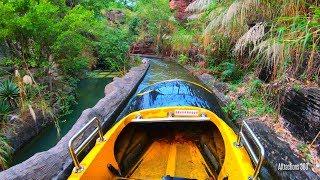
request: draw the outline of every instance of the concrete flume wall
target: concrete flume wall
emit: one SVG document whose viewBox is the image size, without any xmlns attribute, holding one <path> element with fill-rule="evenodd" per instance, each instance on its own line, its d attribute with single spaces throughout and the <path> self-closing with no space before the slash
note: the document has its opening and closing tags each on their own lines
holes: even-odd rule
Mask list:
<svg viewBox="0 0 320 180">
<path fill-rule="evenodd" d="M 147 63 L 131 69 L 123 78 L 114 78 L 114 81 L 106 86 L 105 91 L 105 97 L 100 100 L 94 107 L 84 110 L 82 114 L 72 128 L 57 144 L 57 145 L 46 151 L 38 153 L 25 161 L 10 168 L 4 171 L 0 172 L 0 179 L 4 179 L 8 180 L 13 179 L 65 179 L 68 175 L 68 173 L 72 167 L 72 161 L 69 155 L 68 148 L 68 142 L 72 136 L 82 128 L 88 121 L 94 117 L 100 117 L 105 128 L 113 124 L 108 120 L 114 116 L 128 99 L 128 97 L 133 93 L 145 74 L 150 64 Z M 87 132 L 78 140 L 83 140 L 91 132 Z"/>
</svg>

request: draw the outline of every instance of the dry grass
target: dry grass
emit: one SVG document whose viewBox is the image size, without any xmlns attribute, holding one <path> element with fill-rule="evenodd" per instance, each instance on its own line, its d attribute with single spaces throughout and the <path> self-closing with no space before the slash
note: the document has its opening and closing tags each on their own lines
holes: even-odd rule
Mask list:
<svg viewBox="0 0 320 180">
<path fill-rule="evenodd" d="M 184 10 L 187 12 L 201 12 L 205 10 L 209 7 L 212 2 L 212 0 L 197 0 L 189 4 L 187 8 Z"/>
<path fill-rule="evenodd" d="M 223 18 L 222 24 L 223 26 L 227 26 L 230 25 L 230 24 L 233 19 L 238 13 L 241 9 L 241 7 L 242 3 L 239 1 L 234 1 L 236 2 L 232 3 L 226 11 Z"/>
<path fill-rule="evenodd" d="M 195 20 L 200 18 L 203 14 L 201 13 L 197 13 L 193 14 L 187 17 L 188 20 Z"/>
<path fill-rule="evenodd" d="M 223 21 L 224 16 L 225 16 L 224 12 L 219 13 L 221 14 L 216 15 L 216 12 L 213 13 L 208 17 L 213 19 L 209 22 L 209 23 L 205 29 L 205 34 L 207 34 L 219 27 L 222 23 Z"/>
<path fill-rule="evenodd" d="M 304 73 L 307 80 L 314 79 L 320 75 L 320 68 L 318 65 L 316 55 L 319 50 L 318 45 L 320 41 L 319 25 L 313 25 L 320 21 L 318 16 L 312 15 L 315 13 L 304 0 L 285 0 L 273 1 L 243 0 L 233 1 L 227 0 L 212 2 L 214 5 L 209 8 L 209 1 L 203 0 L 196 0 L 186 9 L 191 12 L 202 11 L 208 8 L 207 12 L 204 13 L 205 26 L 202 41 L 204 47 L 209 47 L 214 51 L 216 51 L 215 45 L 220 43 L 214 40 L 216 36 L 228 36 L 230 39 L 230 44 L 235 44 L 234 49 L 235 54 L 238 55 L 240 64 L 245 58 L 247 63 L 253 66 L 268 66 L 272 68 L 272 81 L 276 78 L 287 76 L 291 76 L 297 73 L 302 64 L 307 64 Z M 306 53 L 310 55 L 307 58 Z M 311 3 L 317 4 L 315 1 Z M 290 65 L 285 67 L 285 64 Z"/>
<path fill-rule="evenodd" d="M 237 54 L 243 54 L 244 50 L 247 46 L 252 44 L 255 48 L 265 35 L 265 29 L 266 23 L 261 22 L 259 23 L 258 23 L 247 31 L 237 42 L 234 48 L 234 52 Z"/>
<path fill-rule="evenodd" d="M 242 27 L 246 27 L 246 23 L 245 21 L 251 12 L 251 11 L 255 9 L 259 3 L 255 0 L 243 0 L 241 1 L 235 1 L 227 6 L 227 8 L 225 8 L 225 4 L 221 4 L 217 5 L 217 9 L 216 7 L 209 16 L 208 19 L 208 24 L 206 28 L 205 29 L 205 33 L 207 33 L 211 31 L 215 31 L 224 32 L 224 34 L 232 35 L 233 34 L 238 34 L 236 35 L 240 34 L 233 31 L 237 31 L 242 32 L 244 28 Z"/>
<path fill-rule="evenodd" d="M 30 104 L 28 104 L 28 108 L 31 116 L 34 121 L 36 122 L 37 120 L 37 118 L 34 110 Z"/>
<path fill-rule="evenodd" d="M 278 70 L 283 67 L 283 64 L 285 59 L 285 55 L 286 51 L 285 44 L 277 42 L 275 39 L 269 39 L 264 41 L 263 41 L 256 46 L 254 48 L 251 52 L 251 55 L 255 53 L 256 54 L 255 58 L 259 65 L 267 65 L 268 67 L 272 67 L 272 77 L 273 80 L 277 75 Z"/>
</svg>

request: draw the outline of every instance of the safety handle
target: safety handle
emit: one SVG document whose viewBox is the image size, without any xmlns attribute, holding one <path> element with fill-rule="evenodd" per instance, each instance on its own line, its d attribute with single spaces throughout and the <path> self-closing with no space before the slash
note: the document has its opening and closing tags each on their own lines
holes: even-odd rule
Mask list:
<svg viewBox="0 0 320 180">
<path fill-rule="evenodd" d="M 257 179 L 259 173 L 261 169 L 263 161 L 265 156 L 265 152 L 264 148 L 259 140 L 252 130 L 248 125 L 246 121 L 243 121 L 238 137 L 236 144 L 237 147 L 242 147 L 244 144 L 244 146 L 252 159 L 256 167 L 255 168 L 254 174 L 252 178 L 251 176 L 252 179 Z M 258 155 L 255 153 L 244 132 L 244 130 L 246 131 L 254 143 L 258 150 Z"/>
<path fill-rule="evenodd" d="M 73 161 L 74 165 L 75 165 L 74 172 L 80 172 L 84 169 L 83 166 L 80 165 L 79 161 L 78 156 L 82 151 L 97 134 L 98 132 L 99 136 L 98 141 L 100 142 L 105 141 L 102 130 L 100 120 L 96 117 L 95 117 L 92 119 L 83 127 L 70 139 L 68 144 L 69 148 L 69 152 Z M 75 140 L 81 135 L 82 135 L 89 126 L 95 122 L 96 123 L 96 127 L 92 133 L 76 148 L 73 145 Z"/>
</svg>

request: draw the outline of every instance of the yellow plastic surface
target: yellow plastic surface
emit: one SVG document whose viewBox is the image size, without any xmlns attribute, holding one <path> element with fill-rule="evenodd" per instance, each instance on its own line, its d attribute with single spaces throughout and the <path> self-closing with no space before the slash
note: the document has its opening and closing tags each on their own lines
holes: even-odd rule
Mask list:
<svg viewBox="0 0 320 180">
<path fill-rule="evenodd" d="M 161 179 L 163 176 L 168 175 L 172 177 L 180 177 L 192 179 L 208 179 L 212 177 L 212 173 L 208 174 L 210 171 L 197 146 L 192 142 L 177 142 L 173 143 L 165 141 L 156 141 L 150 146 L 148 150 L 145 154 L 141 159 L 142 159 L 138 166 L 134 171 L 130 178 L 137 179 Z"/>
<path fill-rule="evenodd" d="M 118 163 L 116 161 L 114 153 L 114 144 L 118 136 L 125 126 L 131 122 L 137 115 L 141 115 L 144 118 L 160 118 L 167 117 L 168 112 L 173 112 L 176 110 L 198 110 L 200 114 L 205 113 L 210 118 L 211 122 L 215 124 L 219 130 L 223 138 L 226 154 L 222 168 L 217 178 L 222 180 L 225 176 L 229 179 L 243 180 L 248 178 L 253 175 L 254 171 L 251 161 L 248 154 L 244 148 L 239 148 L 235 147 L 234 143 L 237 139 L 237 136 L 229 126 L 212 112 L 202 108 L 187 106 L 181 106 L 177 107 L 166 107 L 153 109 L 149 109 L 136 112 L 130 114 L 114 125 L 104 136 L 107 140 L 104 142 L 98 142 L 94 147 L 81 162 L 81 164 L 85 169 L 79 173 L 72 173 L 68 179 L 117 179 L 107 168 L 107 165 L 110 164 L 117 169 L 119 169 Z M 167 144 L 161 141 L 157 141 L 152 144 L 144 155 L 141 162 L 135 170 L 131 176 L 134 179 L 145 179 L 145 177 L 150 177 L 150 179 L 157 179 L 166 175 L 181 177 L 195 177 L 199 179 L 207 179 L 208 172 L 205 171 L 206 165 L 197 147 L 191 142 L 171 144 Z"/>
</svg>

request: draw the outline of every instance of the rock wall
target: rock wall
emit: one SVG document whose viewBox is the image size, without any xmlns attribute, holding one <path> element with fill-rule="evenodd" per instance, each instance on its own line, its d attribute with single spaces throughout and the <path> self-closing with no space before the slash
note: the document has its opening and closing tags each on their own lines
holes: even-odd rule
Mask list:
<svg viewBox="0 0 320 180">
<path fill-rule="evenodd" d="M 129 96 L 133 94 L 149 66 L 148 64 L 143 64 L 138 67 L 132 68 L 123 78 L 114 78 L 114 81 L 106 86 L 105 91 L 105 97 L 100 100 L 94 107 L 84 110 L 82 114 L 72 128 L 57 144 L 57 145 L 47 151 L 41 152 L 36 154 L 27 160 L 0 173 L 0 179 L 4 179 L 8 180 L 15 179 L 66 179 L 73 166 L 68 150 L 68 142 L 74 134 L 80 130 L 88 121 L 94 117 L 99 117 L 102 121 L 104 129 L 106 130 L 113 124 L 112 120 L 121 109 L 128 99 Z M 87 132 L 78 139 L 83 140 L 90 132 L 90 127 Z M 92 130 L 95 127 L 91 127 Z"/>
<path fill-rule="evenodd" d="M 156 45 L 155 42 L 154 38 L 148 37 L 147 37 L 135 43 L 134 42 L 130 49 L 130 54 L 139 54 L 150 55 L 155 54 Z"/>
<path fill-rule="evenodd" d="M 263 167 L 260 173 L 260 178 L 263 179 L 302 179 L 318 179 L 318 176 L 314 172 L 309 169 L 305 171 L 292 171 L 278 170 L 278 165 L 282 163 L 287 165 L 288 164 L 296 164 L 305 163 L 290 147 L 288 143 L 281 140 L 279 138 L 275 131 L 270 128 L 265 124 L 257 119 L 251 118 L 247 122 L 251 128 L 258 137 L 260 141 L 265 149 L 265 158 L 264 162 Z M 201 81 L 209 87 L 218 98 L 221 106 L 225 106 L 230 100 L 222 93 L 225 91 L 225 88 L 221 88 L 220 83 L 216 81 L 214 77 L 208 74 L 196 75 Z M 310 110 L 310 113 L 305 113 L 309 115 L 309 121 L 313 121 L 311 114 L 316 117 L 320 117 L 314 115 L 320 112 L 318 111 L 313 111 L 311 107 L 320 107 L 312 103 L 309 103 L 307 109 L 303 104 L 301 108 L 304 110 Z M 314 97 L 319 97 L 309 92 L 309 97 L 313 97 L 311 99 L 315 99 Z M 300 103 L 295 100 L 294 103 Z M 237 127 L 236 129 L 232 128 L 237 132 Z M 316 90 L 312 90 L 313 93 Z M 316 124 L 320 126 L 320 123 Z"/>
<path fill-rule="evenodd" d="M 288 122 L 288 128 L 297 138 L 306 142 L 311 142 L 315 138 L 317 134 L 320 130 L 320 88 L 303 88 L 299 90 L 293 89 L 285 93 L 283 102 L 281 108 L 281 114 L 284 119 Z M 318 139 L 318 144 L 320 141 L 320 139 Z"/>
<path fill-rule="evenodd" d="M 35 112 L 36 116 L 36 122 L 29 113 L 23 118 L 24 120 L 25 121 L 21 122 L 22 120 L 17 116 L 12 116 L 9 121 L 11 124 L 15 124 L 14 129 L 13 131 L 7 131 L 5 135 L 14 151 L 18 150 L 20 148 L 38 134 L 39 134 L 42 129 L 49 123 L 52 123 L 52 118 L 46 117 L 44 117 L 42 112 L 40 110 Z"/>
<path fill-rule="evenodd" d="M 185 10 L 190 3 L 194 1 L 195 0 L 170 0 L 169 5 L 171 10 L 175 10 L 176 12 L 175 17 L 179 20 L 181 21 L 186 20 L 186 19 L 188 15 L 186 11 L 185 13 Z"/>
<path fill-rule="evenodd" d="M 265 159 L 262 171 L 261 172 L 261 179 L 298 179 L 296 180 L 304 179 L 316 179 L 319 177 L 315 173 L 310 170 L 310 165 L 308 170 L 282 170 L 278 168 L 283 164 L 287 165 L 290 164 L 295 165 L 299 165 L 306 162 L 302 160 L 299 156 L 292 151 L 288 143 L 280 140 L 274 130 L 270 129 L 267 125 L 257 119 L 251 119 L 247 121 L 249 125 L 254 132 L 255 133 L 265 149 Z"/>
</svg>

